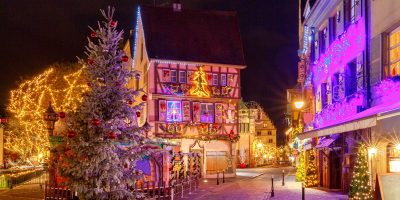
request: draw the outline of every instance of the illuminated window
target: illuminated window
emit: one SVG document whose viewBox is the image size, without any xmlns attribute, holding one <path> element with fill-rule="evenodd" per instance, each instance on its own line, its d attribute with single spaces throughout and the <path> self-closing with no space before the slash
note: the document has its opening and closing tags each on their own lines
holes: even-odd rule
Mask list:
<svg viewBox="0 0 400 200">
<path fill-rule="evenodd" d="M 388 74 L 391 76 L 393 76 L 400 75 L 400 27 L 399 27 L 390 33 L 389 40 L 389 65 L 389 70 Z"/>
<path fill-rule="evenodd" d="M 226 86 L 227 81 L 227 77 L 226 74 L 221 74 L 221 86 Z"/>
<path fill-rule="evenodd" d="M 272 135 L 272 132 L 270 131 L 268 131 L 268 135 Z"/>
<path fill-rule="evenodd" d="M 166 121 L 171 122 L 180 122 L 182 121 L 182 117 L 181 102 L 179 101 L 167 101 L 167 117 Z"/>
<path fill-rule="evenodd" d="M 213 74 L 213 85 L 218 85 L 218 74 Z"/>
<path fill-rule="evenodd" d="M 201 106 L 201 117 L 200 121 L 203 123 L 213 123 L 214 121 L 214 105 L 211 103 L 202 103 Z"/>
<path fill-rule="evenodd" d="M 396 145 L 389 144 L 387 147 L 387 153 L 388 159 L 387 157 L 388 163 L 388 172 L 400 172 L 400 144 L 396 144 Z"/>
<path fill-rule="evenodd" d="M 170 82 L 176 83 L 177 81 L 177 71 L 175 70 L 171 70 L 170 73 Z"/>
<path fill-rule="evenodd" d="M 268 142 L 269 143 L 273 143 L 273 139 L 269 139 Z"/>
<path fill-rule="evenodd" d="M 186 77 L 187 79 L 186 75 L 186 72 L 184 71 L 179 71 L 179 83 L 186 83 Z"/>
</svg>

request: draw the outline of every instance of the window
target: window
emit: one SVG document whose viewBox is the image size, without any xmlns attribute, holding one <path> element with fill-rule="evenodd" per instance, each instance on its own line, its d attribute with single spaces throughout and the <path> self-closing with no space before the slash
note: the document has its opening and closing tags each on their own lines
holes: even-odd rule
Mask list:
<svg viewBox="0 0 400 200">
<path fill-rule="evenodd" d="M 201 106 L 201 114 L 200 121 L 203 123 L 213 123 L 214 121 L 214 105 L 211 103 L 202 103 Z"/>
<path fill-rule="evenodd" d="M 356 68 L 357 62 L 355 58 L 354 60 L 348 63 L 345 69 L 345 96 L 349 96 L 353 94 L 357 91 L 357 72 Z"/>
<path fill-rule="evenodd" d="M 170 73 L 170 82 L 176 83 L 177 81 L 177 71 L 175 70 L 171 70 Z"/>
<path fill-rule="evenodd" d="M 400 75 L 400 27 L 399 27 L 390 33 L 389 40 L 389 73 L 387 73 L 391 76 L 393 76 Z"/>
<path fill-rule="evenodd" d="M 218 85 L 218 74 L 213 74 L 213 83 L 214 87 L 216 85 Z"/>
<path fill-rule="evenodd" d="M 268 131 L 268 135 L 272 135 L 272 131 Z"/>
<path fill-rule="evenodd" d="M 273 139 L 268 139 L 268 143 L 273 143 Z"/>
<path fill-rule="evenodd" d="M 221 74 L 221 86 L 226 86 L 227 81 L 227 77 L 226 74 Z"/>
<path fill-rule="evenodd" d="M 359 1 L 360 0 L 351 0 L 350 5 L 350 20 L 352 24 L 355 21 L 356 17 L 356 6 L 358 5 Z"/>
<path fill-rule="evenodd" d="M 180 122 L 182 121 L 182 117 L 181 102 L 179 101 L 167 101 L 167 117 L 166 121 L 169 122 Z"/>
<path fill-rule="evenodd" d="M 336 40 L 336 17 L 337 19 L 336 15 L 330 18 L 329 19 L 329 44 L 330 44 L 334 41 Z"/>
<path fill-rule="evenodd" d="M 257 131 L 257 136 L 261 136 L 261 131 Z"/>
<path fill-rule="evenodd" d="M 186 83 L 186 78 L 187 80 L 186 73 L 185 71 L 179 71 L 179 83 Z"/>
<path fill-rule="evenodd" d="M 318 33 L 319 38 L 318 42 L 319 40 L 319 56 L 320 58 L 322 54 L 325 53 L 326 47 L 325 43 L 326 43 L 327 30 L 326 26 L 323 30 Z"/>
<path fill-rule="evenodd" d="M 400 148 L 399 144 L 396 145 L 390 144 L 387 147 L 387 151 L 388 171 L 389 173 L 398 172 L 396 173 L 400 172 Z"/>
</svg>

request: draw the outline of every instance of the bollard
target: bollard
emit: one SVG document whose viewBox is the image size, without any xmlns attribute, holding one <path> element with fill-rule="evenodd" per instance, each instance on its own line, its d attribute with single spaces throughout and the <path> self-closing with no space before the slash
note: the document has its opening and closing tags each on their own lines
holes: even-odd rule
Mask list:
<svg viewBox="0 0 400 200">
<path fill-rule="evenodd" d="M 171 200 L 175 199 L 174 198 L 174 187 L 172 186 L 170 186 L 170 190 L 171 194 L 170 193 Z"/>
<path fill-rule="evenodd" d="M 223 183 L 225 183 L 225 179 L 224 172 L 226 170 L 221 171 L 223 172 Z"/>
<path fill-rule="evenodd" d="M 271 177 L 271 197 L 274 197 L 274 178 L 272 174 Z"/>
<path fill-rule="evenodd" d="M 304 183 L 302 183 L 302 200 L 305 200 L 305 190 Z"/>
<path fill-rule="evenodd" d="M 286 185 L 285 184 L 284 180 L 285 182 L 284 178 L 285 180 L 285 174 L 283 169 L 282 172 L 282 186 Z"/>
<path fill-rule="evenodd" d="M 219 185 L 219 172 L 217 170 L 217 185 Z"/>
<path fill-rule="evenodd" d="M 184 198 L 184 184 L 182 180 L 181 185 L 181 198 Z"/>
<path fill-rule="evenodd" d="M 189 195 L 191 195 L 192 194 L 191 189 L 191 182 L 190 178 L 188 178 L 189 184 Z"/>
</svg>

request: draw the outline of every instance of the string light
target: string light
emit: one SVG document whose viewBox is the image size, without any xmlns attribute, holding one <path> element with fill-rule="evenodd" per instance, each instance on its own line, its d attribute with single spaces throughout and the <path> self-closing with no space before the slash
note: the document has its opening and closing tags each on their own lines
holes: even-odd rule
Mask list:
<svg viewBox="0 0 400 200">
<path fill-rule="evenodd" d="M 50 100 L 54 108 L 58 111 L 68 112 L 77 109 L 77 107 L 82 100 L 82 93 L 88 90 L 88 86 L 83 83 L 83 72 L 82 68 L 72 73 L 65 74 L 65 72 L 51 68 L 29 80 L 27 80 L 20 84 L 19 87 L 11 92 L 10 102 L 7 108 L 12 115 L 11 120 L 10 127 L 5 134 L 5 147 L 8 151 L 19 154 L 23 158 L 28 158 L 39 155 L 47 155 L 47 147 L 49 146 L 47 130 L 43 122 L 42 117 L 45 110 L 48 106 Z"/>
<path fill-rule="evenodd" d="M 190 92 L 191 95 L 194 95 L 200 97 L 209 97 L 210 95 L 208 91 L 207 91 L 208 86 L 207 81 L 205 77 L 205 73 L 203 71 L 202 67 L 198 67 L 199 70 L 195 72 L 195 77 L 193 78 L 194 86 Z"/>
</svg>

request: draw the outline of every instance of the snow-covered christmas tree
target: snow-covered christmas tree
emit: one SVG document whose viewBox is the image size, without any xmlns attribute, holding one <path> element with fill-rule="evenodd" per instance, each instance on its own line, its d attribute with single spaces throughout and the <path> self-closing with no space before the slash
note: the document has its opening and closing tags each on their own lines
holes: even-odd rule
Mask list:
<svg viewBox="0 0 400 200">
<path fill-rule="evenodd" d="M 351 182 L 350 187 L 349 195 L 349 199 L 371 200 L 373 199 L 372 189 L 370 183 L 370 176 L 368 172 L 368 152 L 366 146 L 363 144 L 361 144 L 358 149 L 357 157 Z"/>
<path fill-rule="evenodd" d="M 308 187 L 314 187 L 318 185 L 318 181 L 317 170 L 315 162 L 315 157 L 314 152 L 312 149 L 310 156 L 309 155 L 309 160 L 306 172 L 305 181 L 305 186 Z"/>
<path fill-rule="evenodd" d="M 68 120 L 68 136 L 59 165 L 60 174 L 67 179 L 67 185 L 78 193 L 80 199 L 133 199 L 131 192 L 127 189 L 127 185 L 132 185 L 138 175 L 134 169 L 137 160 L 150 153 L 141 147 L 145 142 L 144 129 L 137 126 L 137 115 L 140 111 L 143 103 L 134 101 L 136 95 L 143 95 L 140 90 L 133 90 L 126 87 L 127 81 L 135 75 L 127 67 L 128 56 L 119 48 L 123 32 L 116 30 L 117 22 L 113 20 L 114 8 L 109 7 L 107 11 L 101 10 L 104 20 L 98 23 L 97 29 L 92 29 L 86 50 L 87 60 L 79 59 L 86 67 L 84 71 L 90 91 L 84 94 L 83 102 L 75 112 L 67 114 Z"/>
</svg>

